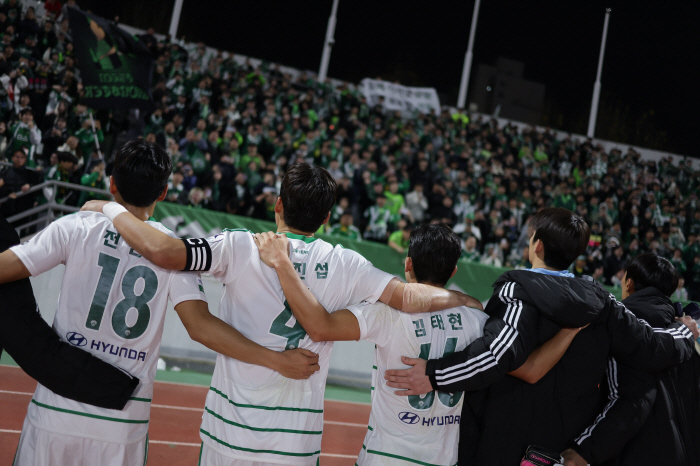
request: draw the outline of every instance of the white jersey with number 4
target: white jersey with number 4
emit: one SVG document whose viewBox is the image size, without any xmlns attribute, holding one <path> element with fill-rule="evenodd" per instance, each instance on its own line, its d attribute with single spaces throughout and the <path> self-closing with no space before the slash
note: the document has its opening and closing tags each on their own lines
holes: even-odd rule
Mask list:
<svg viewBox="0 0 700 466">
<path fill-rule="evenodd" d="M 395 389 L 386 385 L 384 374 L 387 369 L 409 368 L 401 363 L 401 356 L 426 359 L 435 359 L 463 349 L 474 340 L 482 336 L 483 328 L 488 316 L 480 310 L 464 307 L 459 307 L 432 313 L 408 314 L 397 311 L 382 303 L 370 304 L 365 302 L 348 308 L 357 317 L 361 332 L 361 339 L 376 343 L 375 360 L 372 381 L 372 405 L 368 429 L 357 464 L 363 466 L 418 464 L 424 466 L 450 466 L 456 464 L 463 397 L 462 393 L 433 392 L 418 396 L 399 396 L 394 394 Z"/>
<path fill-rule="evenodd" d="M 237 329 L 250 339 L 266 347 L 279 351 L 301 347 L 319 354 L 320 370 L 306 380 L 291 380 L 265 367 L 250 365 L 218 354 L 210 390 L 207 396 L 200 433 L 202 440 L 207 446 L 225 456 L 255 462 L 309 465 L 316 463 L 320 451 L 323 426 L 323 400 L 332 342 L 313 342 L 295 319 L 286 301 L 276 272 L 261 261 L 252 234 L 246 230 L 224 232 L 207 240 L 212 250 L 211 273 L 225 285 L 220 305 L 220 318 Z M 319 239 L 287 234 L 290 239 L 291 252 L 290 257 L 298 274 L 320 303 L 329 311 L 345 308 L 349 305 L 364 300 L 376 302 L 393 276 L 377 269 L 357 252 L 333 246 Z"/>
<path fill-rule="evenodd" d="M 144 440 L 147 435 L 154 381 L 168 297 L 174 305 L 190 300 L 206 300 L 198 274 L 168 271 L 153 265 L 130 248 L 103 214 L 80 212 L 56 220 L 27 243 L 11 248 L 34 277 L 61 264 L 66 265 L 53 327 L 62 340 L 77 346 L 139 378 L 141 382 L 123 411 L 95 407 L 62 397 L 39 384 L 28 408 L 27 420 L 35 426 L 46 431 L 115 443 L 128 444 Z M 146 223 L 174 237 L 173 233 L 157 222 Z"/>
</svg>

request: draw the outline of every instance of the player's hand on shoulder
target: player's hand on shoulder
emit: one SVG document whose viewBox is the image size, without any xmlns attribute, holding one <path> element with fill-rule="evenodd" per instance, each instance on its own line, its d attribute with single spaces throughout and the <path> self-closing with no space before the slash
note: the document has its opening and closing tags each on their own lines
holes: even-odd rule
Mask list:
<svg viewBox="0 0 700 466">
<path fill-rule="evenodd" d="M 475 298 L 466 294 L 460 292 L 455 290 L 451 290 L 451 292 L 455 293 L 459 293 L 463 298 L 465 301 L 465 306 L 470 308 L 474 308 L 483 311 L 483 306 L 481 302 Z"/>
<path fill-rule="evenodd" d="M 293 379 L 307 379 L 321 368 L 318 363 L 318 354 L 303 348 L 291 349 L 278 354 L 280 354 L 282 361 L 280 365 L 276 370 L 285 377 Z"/>
<path fill-rule="evenodd" d="M 92 200 L 87 202 L 82 206 L 81 211 L 85 211 L 96 212 L 101 213 L 103 207 L 110 201 Z"/>
<path fill-rule="evenodd" d="M 260 257 L 263 262 L 270 267 L 275 268 L 289 257 L 289 241 L 285 234 L 276 234 L 272 232 L 266 232 L 254 234 L 254 239 L 259 251 Z"/>
<path fill-rule="evenodd" d="M 700 331 L 698 328 L 697 322 L 690 316 L 684 316 L 680 318 L 675 319 L 679 321 L 686 325 L 693 334 L 694 338 L 697 339 L 700 335 Z"/>
<path fill-rule="evenodd" d="M 427 361 L 419 358 L 409 358 L 402 355 L 402 362 L 407 365 L 414 366 L 409 369 L 401 370 L 386 370 L 384 376 L 389 387 L 400 389 L 400 390 L 393 392 L 397 395 L 405 396 L 426 394 L 433 390 L 429 377 L 426 374 L 426 369 Z"/>
</svg>

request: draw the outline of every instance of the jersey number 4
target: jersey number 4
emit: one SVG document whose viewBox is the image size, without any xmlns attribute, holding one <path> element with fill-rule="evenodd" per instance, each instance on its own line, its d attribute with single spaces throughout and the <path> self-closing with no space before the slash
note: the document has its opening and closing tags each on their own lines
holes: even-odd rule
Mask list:
<svg viewBox="0 0 700 466">
<path fill-rule="evenodd" d="M 269 333 L 279 336 L 286 339 L 285 350 L 294 349 L 299 347 L 299 342 L 306 336 L 306 332 L 296 319 L 294 319 L 294 326 L 287 325 L 293 316 L 292 312 L 286 300 L 285 299 L 283 311 L 273 320 L 270 328 Z"/>
<path fill-rule="evenodd" d="M 416 409 L 428 409 L 433 405 L 435 396 L 435 390 L 423 395 L 416 395 L 408 396 L 408 401 L 411 406 Z M 459 402 L 462 396 L 463 392 L 448 393 L 446 392 L 438 392 L 437 394 L 440 402 L 447 407 L 453 407 Z M 442 357 L 450 354 L 454 352 L 456 348 L 458 339 L 455 337 L 449 337 L 446 341 L 443 355 L 438 357 Z M 421 347 L 419 358 L 428 360 L 430 355 L 431 343 L 423 343 Z"/>
<path fill-rule="evenodd" d="M 111 321 L 114 332 L 119 336 L 126 339 L 133 339 L 142 335 L 147 329 L 150 319 L 150 309 L 148 304 L 156 294 L 158 287 L 158 279 L 156 273 L 151 269 L 142 265 L 131 267 L 124 275 L 120 287 L 125 298 L 118 302 L 114 308 Z M 89 311 L 85 325 L 89 329 L 98 330 L 101 326 L 106 304 L 114 282 L 120 259 L 100 252 L 98 266 L 102 269 Z M 132 327 L 127 324 L 127 315 L 132 308 L 136 309 L 138 316 Z M 136 292 L 136 286 L 139 278 L 143 279 L 143 290 L 138 296 Z"/>
</svg>

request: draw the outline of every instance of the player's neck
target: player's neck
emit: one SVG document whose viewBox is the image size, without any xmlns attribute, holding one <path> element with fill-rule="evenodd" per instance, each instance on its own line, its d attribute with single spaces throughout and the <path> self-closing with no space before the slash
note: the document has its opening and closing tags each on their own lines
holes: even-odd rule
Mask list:
<svg viewBox="0 0 700 466">
<path fill-rule="evenodd" d="M 537 257 L 533 260 L 532 264 L 532 268 L 535 269 L 540 268 L 554 271 L 558 270 L 548 266 L 544 263 L 544 260 L 539 257 Z"/>
<path fill-rule="evenodd" d="M 155 207 L 155 202 L 149 206 L 145 207 L 137 207 L 126 203 L 116 192 L 115 197 L 115 201 L 122 205 L 124 207 L 133 215 L 137 218 L 142 221 L 146 221 L 151 217 Z"/>
<path fill-rule="evenodd" d="M 303 232 L 299 230 L 290 227 L 280 218 L 277 223 L 277 233 L 290 233 L 298 235 L 301 235 L 309 237 L 313 237 L 315 232 Z"/>
</svg>

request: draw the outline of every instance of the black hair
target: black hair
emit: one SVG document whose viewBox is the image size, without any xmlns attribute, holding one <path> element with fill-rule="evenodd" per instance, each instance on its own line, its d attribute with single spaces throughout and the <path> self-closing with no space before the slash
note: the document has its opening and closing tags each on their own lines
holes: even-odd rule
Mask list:
<svg viewBox="0 0 700 466">
<path fill-rule="evenodd" d="M 450 278 L 461 254 L 461 240 L 450 228 L 443 224 L 423 224 L 412 230 L 409 241 L 408 254 L 412 261 L 415 276 L 418 282 L 431 284 L 439 286 L 444 286 Z"/>
<path fill-rule="evenodd" d="M 649 251 L 638 255 L 627 264 L 627 273 L 626 278 L 633 280 L 635 292 L 648 287 L 655 287 L 665 295 L 670 297 L 673 292 L 677 289 L 679 278 L 675 268 L 669 260 Z"/>
<path fill-rule="evenodd" d="M 166 187 L 172 168 L 171 158 L 161 146 L 155 143 L 149 143 L 142 139 L 133 139 L 122 146 L 116 154 L 112 174 L 118 191 L 125 202 L 136 207 L 146 207 L 156 201 Z"/>
<path fill-rule="evenodd" d="M 578 256 L 583 254 L 588 244 L 591 230 L 582 217 L 575 213 L 566 209 L 553 207 L 542 209 L 534 215 L 530 222 L 530 226 L 534 231 L 533 241 L 540 240 L 544 246 L 544 264 L 556 270 L 566 270 Z"/>
<path fill-rule="evenodd" d="M 321 167 L 309 165 L 305 163 L 298 163 L 289 167 L 281 183 L 280 196 L 284 211 L 283 218 L 287 226 L 306 233 L 315 233 L 323 223 L 335 203 L 337 194 L 337 184 L 328 171 Z"/>
</svg>

